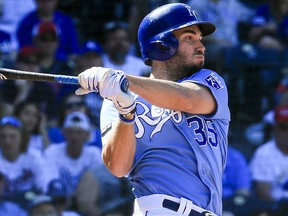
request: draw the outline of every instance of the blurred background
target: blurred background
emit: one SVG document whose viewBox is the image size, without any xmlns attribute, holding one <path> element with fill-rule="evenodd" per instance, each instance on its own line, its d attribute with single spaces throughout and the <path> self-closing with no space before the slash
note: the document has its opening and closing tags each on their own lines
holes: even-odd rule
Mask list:
<svg viewBox="0 0 288 216">
<path fill-rule="evenodd" d="M 76 76 L 81 72 L 93 66 L 111 67 L 139 76 L 149 76 L 150 68 L 143 63 L 140 55 L 137 38 L 138 25 L 146 14 L 157 7 L 167 3 L 177 2 L 186 3 L 197 12 L 198 16 L 215 24 L 217 29 L 214 34 L 205 38 L 203 42 L 206 47 L 206 58 L 205 67 L 215 71 L 223 76 L 229 89 L 229 104 L 232 116 L 229 138 L 229 147 L 227 164 L 223 179 L 223 201 L 224 215 L 253 216 L 287 215 L 288 181 L 288 6 L 288 0 L 145 0 L 0 0 L 0 67 L 45 73 L 72 75 Z M 99 127 L 99 117 L 102 101 L 101 97 L 93 93 L 80 97 L 73 94 L 77 87 L 71 85 L 18 80 L 0 81 L 0 216 L 33 215 L 128 216 L 132 214 L 133 196 L 130 185 L 125 178 L 121 179 L 112 176 L 101 162 L 101 135 Z"/>
</svg>

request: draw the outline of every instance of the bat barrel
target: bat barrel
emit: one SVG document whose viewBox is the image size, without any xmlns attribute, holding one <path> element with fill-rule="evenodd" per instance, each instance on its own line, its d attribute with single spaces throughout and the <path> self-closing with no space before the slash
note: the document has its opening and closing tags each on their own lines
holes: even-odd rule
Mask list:
<svg viewBox="0 0 288 216">
<path fill-rule="evenodd" d="M 50 74 L 35 72 L 30 72 L 18 70 L 8 69 L 4 68 L 0 68 L 0 79 L 10 79 L 12 80 L 17 79 L 28 80 L 37 81 L 50 82 L 54 82 L 70 84 L 78 84 L 78 79 L 76 76 L 58 75 L 54 74 Z"/>
</svg>

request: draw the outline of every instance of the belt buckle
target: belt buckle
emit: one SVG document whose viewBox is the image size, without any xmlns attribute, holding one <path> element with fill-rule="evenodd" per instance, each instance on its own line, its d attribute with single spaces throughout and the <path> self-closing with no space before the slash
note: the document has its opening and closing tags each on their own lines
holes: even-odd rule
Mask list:
<svg viewBox="0 0 288 216">
<path fill-rule="evenodd" d="M 214 216 L 214 214 L 212 212 L 206 211 L 202 213 L 204 216 Z"/>
</svg>

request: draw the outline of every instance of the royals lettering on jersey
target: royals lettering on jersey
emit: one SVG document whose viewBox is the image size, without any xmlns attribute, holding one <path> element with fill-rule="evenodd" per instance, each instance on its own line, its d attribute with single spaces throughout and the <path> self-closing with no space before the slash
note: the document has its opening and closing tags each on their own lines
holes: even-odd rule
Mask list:
<svg viewBox="0 0 288 216">
<path fill-rule="evenodd" d="M 136 135 L 135 133 L 136 138 L 142 138 L 145 133 L 145 128 L 143 122 L 142 124 L 143 121 L 147 124 L 151 126 L 155 126 L 150 135 L 150 139 L 152 139 L 155 134 L 161 131 L 166 122 L 170 119 L 176 123 L 178 123 L 182 121 L 182 117 L 181 112 L 177 111 L 173 111 L 161 108 L 155 106 L 151 106 L 151 110 L 145 103 L 137 102 L 138 109 L 143 109 L 143 113 L 139 114 L 137 114 L 135 122 L 136 124 L 137 130 L 138 128 Z"/>
<path fill-rule="evenodd" d="M 222 78 L 217 74 L 209 70 L 201 70 L 201 71 L 179 82 L 191 82 L 203 85 L 210 89 L 217 103 L 217 110 L 212 116 L 195 115 L 178 111 L 170 110 L 157 107 L 153 105 L 141 98 L 136 98 L 137 109 L 135 121 L 135 135 L 137 139 L 137 144 L 134 164 L 128 176 L 132 183 L 136 197 L 139 197 L 152 194 L 165 194 L 176 197 L 182 196 L 191 200 L 197 205 L 210 210 L 220 215 L 221 210 L 221 201 L 222 191 L 219 187 L 222 183 L 222 178 L 221 174 L 224 168 L 227 149 L 227 134 L 230 117 L 230 113 L 228 107 L 228 96 L 226 87 Z"/>
</svg>

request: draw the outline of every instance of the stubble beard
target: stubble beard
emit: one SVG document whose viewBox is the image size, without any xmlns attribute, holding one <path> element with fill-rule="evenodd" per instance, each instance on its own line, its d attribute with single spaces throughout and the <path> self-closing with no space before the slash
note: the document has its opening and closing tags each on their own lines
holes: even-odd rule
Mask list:
<svg viewBox="0 0 288 216">
<path fill-rule="evenodd" d="M 197 64 L 191 62 L 191 58 L 187 57 L 187 55 L 183 55 L 178 52 L 175 55 L 165 63 L 166 67 L 166 71 L 167 75 L 171 78 L 168 78 L 173 81 L 177 81 L 187 77 L 189 77 L 197 72 L 203 68 L 204 62 L 204 61 Z"/>
</svg>

